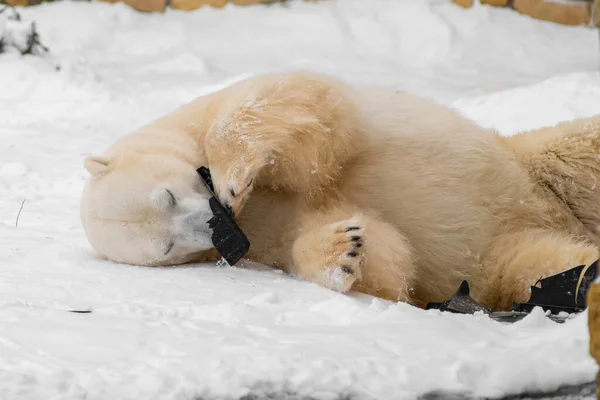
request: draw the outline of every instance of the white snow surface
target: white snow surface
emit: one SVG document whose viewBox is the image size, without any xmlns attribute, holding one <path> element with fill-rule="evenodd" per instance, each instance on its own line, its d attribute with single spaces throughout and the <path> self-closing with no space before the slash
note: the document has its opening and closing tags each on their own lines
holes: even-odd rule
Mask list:
<svg viewBox="0 0 600 400">
<path fill-rule="evenodd" d="M 481 315 L 467 316 L 444 314 L 357 294 L 341 295 L 247 262 L 245 269 L 202 264 L 171 268 L 149 268 L 119 265 L 98 258 L 87 242 L 77 214 L 85 173 L 81 165 L 84 156 L 101 153 L 111 142 L 201 94 L 208 93 L 249 76 L 272 71 L 307 69 L 333 74 L 354 83 L 375 84 L 415 92 L 454 106 L 479 123 L 509 134 L 600 112 L 600 77 L 598 73 L 598 32 L 589 28 L 561 26 L 524 17 L 510 10 L 479 6 L 466 11 L 445 0 L 332 0 L 315 4 L 292 0 L 288 5 L 206 8 L 191 12 L 168 11 L 165 15 L 139 13 L 122 4 L 64 1 L 18 10 L 25 18 L 35 20 L 42 40 L 62 67 L 58 72 L 49 60 L 10 53 L 0 57 L 0 399 L 236 399 L 250 393 L 288 392 L 320 399 L 412 399 L 431 391 L 446 390 L 493 397 L 526 391 L 554 390 L 559 386 L 593 381 L 597 368 L 588 351 L 587 312 L 558 325 L 536 312 L 514 325 L 504 325 Z M 70 313 L 66 310 L 92 310 L 89 314 Z"/>
</svg>

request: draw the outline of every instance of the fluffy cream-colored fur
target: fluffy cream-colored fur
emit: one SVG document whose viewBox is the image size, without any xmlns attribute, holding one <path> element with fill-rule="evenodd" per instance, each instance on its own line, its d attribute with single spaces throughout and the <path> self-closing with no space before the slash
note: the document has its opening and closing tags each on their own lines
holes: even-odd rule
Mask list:
<svg viewBox="0 0 600 400">
<path fill-rule="evenodd" d="M 83 224 L 91 244 L 99 253 L 118 262 L 146 265 L 166 265 L 218 258 L 210 243 L 208 195 L 194 169 L 204 165 L 210 167 L 218 197 L 233 209 L 236 219 L 251 241 L 248 258 L 286 271 L 298 277 L 341 292 L 355 290 L 421 306 L 430 301 L 441 301 L 453 293 L 463 279 L 469 280 L 474 297 L 488 306 L 506 308 L 529 297 L 528 288 L 541 277 L 597 260 L 600 212 L 598 179 L 600 175 L 600 116 L 506 138 L 480 127 L 444 106 L 404 93 L 375 88 L 354 87 L 320 74 L 300 72 L 268 75 L 248 79 L 191 102 L 118 141 L 101 156 L 89 157 L 84 164 L 92 176 L 84 188 L 81 210 Z"/>
</svg>

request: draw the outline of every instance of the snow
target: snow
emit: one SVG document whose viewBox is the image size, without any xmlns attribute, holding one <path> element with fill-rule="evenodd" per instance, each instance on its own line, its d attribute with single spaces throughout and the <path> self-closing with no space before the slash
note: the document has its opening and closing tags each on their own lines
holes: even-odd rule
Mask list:
<svg viewBox="0 0 600 400">
<path fill-rule="evenodd" d="M 209 265 L 168 268 L 147 268 L 118 265 L 99 259 L 90 248 L 79 221 L 78 205 L 85 174 L 81 163 L 85 156 L 102 152 L 114 140 L 199 95 L 209 93 L 245 77 L 276 70 L 310 69 L 333 74 L 354 83 L 377 84 L 423 94 L 455 107 L 478 122 L 507 134 L 597 113 L 600 108 L 600 76 L 598 72 L 598 32 L 588 28 L 560 26 L 482 5 L 466 11 L 445 0 L 333 0 L 316 4 L 293 0 L 285 6 L 228 7 L 223 10 L 205 8 L 189 13 L 169 10 L 165 15 L 138 13 L 121 4 L 62 1 L 19 10 L 24 18 L 36 21 L 42 42 L 49 47 L 60 70 L 49 60 L 10 52 L 0 55 L 0 258 L 0 399 L 150 399 L 239 398 L 250 393 L 287 393 L 329 400 L 346 395 L 358 399 L 411 399 L 432 391 L 448 390 L 492 397 L 527 391 L 553 390 L 562 385 L 593 381 L 597 367 L 588 353 L 587 312 L 558 325 L 537 312 L 510 326 L 480 316 L 447 315 L 356 294 L 343 296 L 250 263 L 243 268 Z M 92 313 L 71 313 L 67 310 L 88 310 Z"/>
</svg>

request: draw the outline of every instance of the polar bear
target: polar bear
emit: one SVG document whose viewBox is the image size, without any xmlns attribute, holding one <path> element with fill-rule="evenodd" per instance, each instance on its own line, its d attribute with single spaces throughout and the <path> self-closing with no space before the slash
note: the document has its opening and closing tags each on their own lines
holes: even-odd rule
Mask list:
<svg viewBox="0 0 600 400">
<path fill-rule="evenodd" d="M 326 75 L 303 71 L 270 74 L 249 78 L 188 103 L 117 141 L 101 155 L 85 158 L 84 165 L 91 175 L 85 184 L 81 204 L 81 219 L 90 244 L 101 255 L 116 262 L 148 266 L 162 266 L 219 259 L 210 241 L 208 194 L 195 170 L 201 166 L 210 167 L 217 197 L 229 208 L 252 244 L 246 258 L 285 271 L 299 278 L 342 293 L 353 290 L 418 306 L 448 298 L 465 278 L 470 282 L 473 297 L 484 305 L 503 310 L 529 298 L 528 289 L 540 278 L 582 264 L 589 265 L 599 257 L 600 195 L 600 116 L 506 138 L 477 125 L 450 108 L 410 94 L 386 89 L 354 86 Z"/>
</svg>

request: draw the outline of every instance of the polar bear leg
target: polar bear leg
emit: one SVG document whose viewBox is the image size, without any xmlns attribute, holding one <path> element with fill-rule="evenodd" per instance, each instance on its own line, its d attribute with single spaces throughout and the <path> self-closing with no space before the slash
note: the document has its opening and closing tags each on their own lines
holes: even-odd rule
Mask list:
<svg viewBox="0 0 600 400">
<path fill-rule="evenodd" d="M 373 217 L 358 213 L 347 214 L 337 209 L 307 215 L 304 219 L 305 225 L 293 245 L 291 272 L 299 278 L 344 293 L 351 289 L 391 300 L 413 303 L 411 286 L 415 276 L 415 268 L 412 254 L 406 239 L 392 226 Z"/>
<path fill-rule="evenodd" d="M 241 210 L 254 187 L 261 187 L 298 193 L 309 196 L 329 186 L 339 175 L 343 164 L 365 146 L 363 132 L 359 129 L 358 108 L 349 87 L 325 77 L 311 74 L 287 74 L 265 78 L 255 90 L 244 88 L 244 100 L 221 112 L 206 133 L 204 145 L 216 192 L 222 203 L 229 205 L 236 214 Z"/>
<path fill-rule="evenodd" d="M 519 232 L 503 235 L 497 238 L 493 244 L 487 264 L 488 278 L 488 293 L 484 295 L 482 302 L 489 306 L 500 309 L 510 309 L 513 302 L 526 302 L 530 296 L 530 287 L 536 284 L 539 279 L 554 275 L 580 265 L 589 265 L 599 258 L 599 252 L 596 246 L 588 242 L 578 240 L 566 234 L 540 229 L 529 229 Z"/>
</svg>

